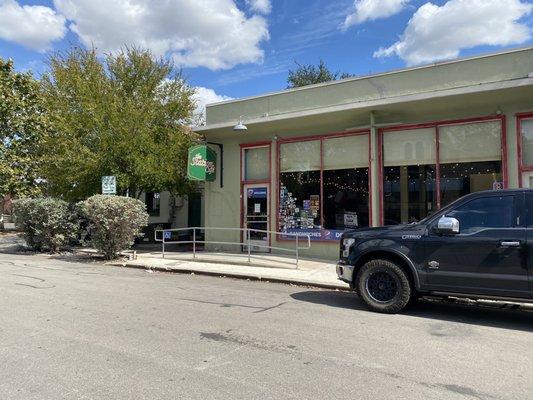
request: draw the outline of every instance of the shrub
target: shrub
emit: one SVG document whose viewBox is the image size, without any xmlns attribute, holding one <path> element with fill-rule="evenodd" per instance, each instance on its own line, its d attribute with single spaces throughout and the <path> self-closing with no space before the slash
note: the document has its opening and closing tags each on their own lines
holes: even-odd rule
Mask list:
<svg viewBox="0 0 533 400">
<path fill-rule="evenodd" d="M 78 204 L 82 215 L 89 221 L 86 228 L 91 246 L 103 253 L 106 259 L 111 259 L 116 258 L 119 252 L 128 248 L 133 244 L 135 238 L 140 235 L 141 231 L 148 223 L 148 215 L 145 204 L 139 200 L 131 198 L 117 196 L 95 195 Z"/>
<path fill-rule="evenodd" d="M 23 232 L 23 236 L 28 246 L 37 251 L 48 250 L 51 252 L 57 252 L 63 247 L 68 245 L 71 239 L 74 239 L 78 233 L 78 223 L 75 214 L 70 207 L 68 203 L 60 199 L 48 198 L 36 198 L 34 199 L 26 198 L 13 201 L 13 214 L 16 224 Z"/>
</svg>

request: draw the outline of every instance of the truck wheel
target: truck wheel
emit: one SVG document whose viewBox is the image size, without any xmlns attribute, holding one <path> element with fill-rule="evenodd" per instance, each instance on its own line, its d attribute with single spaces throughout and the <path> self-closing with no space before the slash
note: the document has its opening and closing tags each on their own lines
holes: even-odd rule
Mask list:
<svg viewBox="0 0 533 400">
<path fill-rule="evenodd" d="M 374 311 L 385 313 L 396 313 L 403 309 L 408 303 L 411 297 L 412 289 L 408 278 L 406 274 L 399 266 L 392 262 L 387 260 L 378 259 L 369 261 L 362 266 L 357 275 L 355 285 L 359 297 Z"/>
</svg>

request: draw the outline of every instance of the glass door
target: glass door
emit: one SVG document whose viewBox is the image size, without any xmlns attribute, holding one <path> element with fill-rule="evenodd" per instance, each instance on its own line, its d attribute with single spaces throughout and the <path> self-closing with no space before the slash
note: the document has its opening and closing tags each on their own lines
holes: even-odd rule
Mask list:
<svg viewBox="0 0 533 400">
<path fill-rule="evenodd" d="M 250 243 L 251 251 L 256 252 L 269 252 L 269 234 L 264 231 L 269 231 L 269 189 L 267 185 L 261 184 L 248 185 L 244 185 L 243 190 L 244 203 L 243 206 L 243 227 L 252 230 L 250 233 Z M 243 242 L 246 243 L 248 239 L 246 231 L 243 235 Z M 244 251 L 248 251 L 248 248 L 245 244 Z"/>
</svg>

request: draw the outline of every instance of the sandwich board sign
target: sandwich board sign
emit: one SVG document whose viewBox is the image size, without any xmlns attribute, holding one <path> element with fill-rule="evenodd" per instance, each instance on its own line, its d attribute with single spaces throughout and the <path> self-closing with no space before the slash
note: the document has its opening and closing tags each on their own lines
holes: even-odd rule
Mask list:
<svg viewBox="0 0 533 400">
<path fill-rule="evenodd" d="M 214 181 L 216 178 L 216 161 L 217 155 L 212 149 L 205 145 L 198 145 L 189 149 L 188 156 L 188 164 L 187 173 L 188 179 L 196 181 Z"/>
<path fill-rule="evenodd" d="M 101 183 L 102 181 L 102 194 L 108 194 L 115 195 L 116 193 L 116 176 L 102 176 Z"/>
</svg>

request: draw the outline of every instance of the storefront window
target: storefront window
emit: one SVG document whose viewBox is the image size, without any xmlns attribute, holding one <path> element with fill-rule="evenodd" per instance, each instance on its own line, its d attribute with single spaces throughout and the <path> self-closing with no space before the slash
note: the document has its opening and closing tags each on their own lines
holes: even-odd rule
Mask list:
<svg viewBox="0 0 533 400">
<path fill-rule="evenodd" d="M 384 201 L 384 225 L 417 222 L 436 210 L 436 195 L 435 191 L 436 167 L 436 130 L 432 128 L 426 128 L 383 133 L 383 144 L 384 179 L 383 183 Z"/>
<path fill-rule="evenodd" d="M 341 230 L 356 228 L 362 226 L 369 226 L 369 179 L 368 170 L 369 160 L 368 135 L 360 135 L 325 139 L 323 143 L 323 171 L 324 226 L 326 229 Z"/>
<path fill-rule="evenodd" d="M 244 180 L 249 181 L 268 180 L 270 171 L 270 164 L 269 160 L 270 154 L 269 147 L 253 147 L 244 149 Z"/>
<path fill-rule="evenodd" d="M 320 171 L 307 171 L 305 172 L 286 172 L 280 174 L 280 218 L 282 225 L 282 230 L 293 229 L 320 229 Z"/>
<path fill-rule="evenodd" d="M 280 186 L 279 219 L 281 231 L 286 232 L 315 230 L 319 233 L 321 228 L 320 209 L 320 189 L 321 183 L 320 176 L 320 140 L 280 144 Z"/>
<path fill-rule="evenodd" d="M 484 122 L 456 125 L 447 125 L 439 127 L 440 183 L 441 207 L 469 193 L 496 188 L 503 188 L 501 153 L 501 121 Z"/>
<path fill-rule="evenodd" d="M 344 230 L 369 225 L 368 135 L 351 135 L 339 137 L 280 144 L 280 181 L 279 223 L 281 231 L 291 233 L 303 232 L 310 235 L 312 239 L 337 240 Z"/>
<path fill-rule="evenodd" d="M 529 166 L 533 165 L 533 119 L 525 119 L 520 121 L 521 128 L 522 146 L 522 165 Z"/>
</svg>

